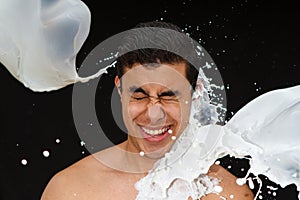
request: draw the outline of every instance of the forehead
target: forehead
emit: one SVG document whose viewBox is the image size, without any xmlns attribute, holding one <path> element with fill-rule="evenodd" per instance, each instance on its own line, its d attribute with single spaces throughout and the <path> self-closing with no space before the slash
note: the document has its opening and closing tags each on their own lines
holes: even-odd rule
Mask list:
<svg viewBox="0 0 300 200">
<path fill-rule="evenodd" d="M 122 82 L 126 85 L 134 85 L 138 87 L 148 84 L 156 84 L 164 86 L 170 88 L 174 87 L 178 88 L 181 84 L 181 86 L 189 85 L 188 81 L 186 77 L 186 64 L 182 62 L 183 63 L 167 64 L 150 64 L 146 65 L 136 64 L 131 68 L 125 68 L 124 73 L 122 77 Z"/>
</svg>

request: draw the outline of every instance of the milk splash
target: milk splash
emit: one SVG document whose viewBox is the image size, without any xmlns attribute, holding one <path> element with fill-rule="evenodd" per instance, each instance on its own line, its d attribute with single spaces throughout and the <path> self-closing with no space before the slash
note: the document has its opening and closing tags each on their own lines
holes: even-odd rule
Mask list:
<svg viewBox="0 0 300 200">
<path fill-rule="evenodd" d="M 237 112 L 231 120 L 224 126 L 215 125 L 197 126 L 196 123 L 191 123 L 166 156 L 157 162 L 155 167 L 151 170 L 147 176 L 137 182 L 136 187 L 139 191 L 137 199 L 166 199 L 170 200 L 177 199 L 179 190 L 181 199 L 187 199 L 191 197 L 194 199 L 198 199 L 205 195 L 213 192 L 218 183 L 206 176 L 209 168 L 215 160 L 227 154 L 240 158 L 250 155 L 250 168 L 247 174 L 252 173 L 257 176 L 260 174 L 266 175 L 270 180 L 280 184 L 283 187 L 295 183 L 299 192 L 300 188 L 299 164 L 300 162 L 300 138 L 299 134 L 300 126 L 299 122 L 300 118 L 300 86 L 295 86 L 290 88 L 275 90 L 264 94 L 253 100 Z M 247 177 L 237 180 L 237 184 L 245 184 Z M 174 160 L 180 152 L 185 152 L 179 159 Z M 256 200 L 259 196 L 259 191 L 255 195 Z"/>
<path fill-rule="evenodd" d="M 79 76 L 76 71 L 75 60 L 76 56 L 87 37 L 89 32 L 91 18 L 89 9 L 81 0 L 64 0 L 60 1 L 56 0 L 48 1 L 50 0 L 0 0 L 0 61 L 14 77 L 31 90 L 39 92 L 48 91 L 59 89 L 76 82 L 85 82 L 98 76 L 103 73 L 103 70 L 96 74 L 85 78 Z"/>
</svg>

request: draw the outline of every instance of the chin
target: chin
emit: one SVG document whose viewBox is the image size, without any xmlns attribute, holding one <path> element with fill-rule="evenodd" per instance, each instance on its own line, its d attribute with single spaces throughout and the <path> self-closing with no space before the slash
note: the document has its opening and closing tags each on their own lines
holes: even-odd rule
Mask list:
<svg viewBox="0 0 300 200">
<path fill-rule="evenodd" d="M 168 143 L 152 145 L 146 145 L 148 146 L 143 145 L 142 150 L 145 154 L 145 157 L 153 159 L 159 159 L 165 156 L 165 155 L 171 148 L 174 142 L 175 141 L 168 141 Z"/>
<path fill-rule="evenodd" d="M 146 151 L 145 156 L 145 157 L 153 160 L 157 160 L 163 158 L 167 152 L 168 151 L 164 151 L 162 152 L 153 152 L 147 153 Z"/>
</svg>

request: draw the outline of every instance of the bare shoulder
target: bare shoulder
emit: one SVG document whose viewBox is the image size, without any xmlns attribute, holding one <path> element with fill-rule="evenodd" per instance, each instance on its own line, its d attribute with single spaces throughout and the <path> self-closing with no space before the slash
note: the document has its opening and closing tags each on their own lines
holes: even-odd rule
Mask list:
<svg viewBox="0 0 300 200">
<path fill-rule="evenodd" d="M 237 177 L 236 177 L 221 166 L 219 165 L 212 165 L 210 169 L 208 175 L 218 178 L 220 181 L 219 185 L 222 187 L 222 191 L 219 195 L 215 194 L 210 194 L 200 199 L 203 200 L 220 200 L 220 197 L 224 197 L 226 199 L 230 199 L 249 200 L 253 200 L 254 196 L 252 192 L 249 187 L 245 184 L 243 185 L 239 185 L 236 183 Z"/>
<path fill-rule="evenodd" d="M 97 160 L 95 159 L 93 155 L 90 155 L 77 162 L 63 170 L 54 175 L 49 182 L 46 187 L 42 195 L 41 200 L 58 200 L 81 199 L 87 199 L 88 195 L 86 195 L 90 189 L 91 190 L 93 189 L 90 186 L 97 184 L 101 184 L 101 180 L 104 180 L 100 177 L 106 172 L 107 168 Z M 84 193 L 85 197 L 82 196 Z"/>
</svg>

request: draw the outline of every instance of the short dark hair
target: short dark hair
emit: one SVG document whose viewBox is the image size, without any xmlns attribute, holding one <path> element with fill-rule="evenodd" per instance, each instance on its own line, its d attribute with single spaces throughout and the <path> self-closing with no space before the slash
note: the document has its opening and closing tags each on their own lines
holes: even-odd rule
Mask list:
<svg viewBox="0 0 300 200">
<path fill-rule="evenodd" d="M 166 49 L 177 50 L 178 48 L 189 49 L 191 52 L 187 54 L 192 57 L 196 57 L 196 52 L 194 48 L 190 46 L 186 48 L 187 46 L 186 38 L 181 38 L 179 33 L 175 35 L 171 34 L 165 33 L 163 29 L 138 29 L 138 32 L 128 35 L 124 39 L 122 44 L 118 50 L 121 55 L 117 59 L 116 65 L 118 78 L 120 78 L 123 76 L 125 68 L 132 68 L 134 64 L 138 63 L 142 65 L 147 64 L 155 63 L 164 64 L 186 63 L 186 68 L 185 70 L 187 79 L 190 83 L 193 89 L 195 89 L 198 74 L 198 70 L 191 64 L 187 60 L 176 54 L 170 51 L 164 50 L 162 49 Z M 170 29 L 182 33 L 184 33 L 179 27 L 171 23 L 167 22 L 155 21 L 147 22 L 139 23 L 135 28 L 153 27 Z M 138 45 L 139 41 L 143 41 L 148 40 L 150 35 L 152 38 L 155 34 L 155 41 L 153 41 L 158 48 L 150 48 L 138 49 L 131 51 L 128 50 L 133 49 Z M 191 45 L 192 43 L 187 44 Z"/>
</svg>

